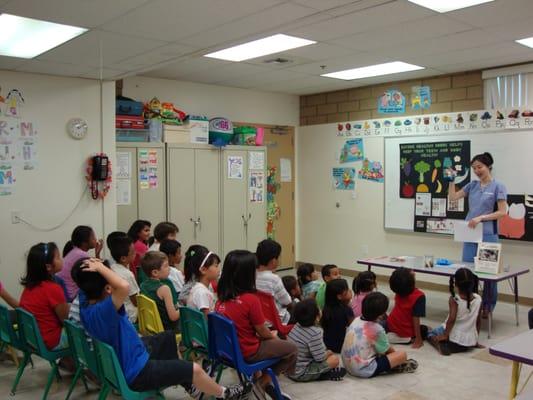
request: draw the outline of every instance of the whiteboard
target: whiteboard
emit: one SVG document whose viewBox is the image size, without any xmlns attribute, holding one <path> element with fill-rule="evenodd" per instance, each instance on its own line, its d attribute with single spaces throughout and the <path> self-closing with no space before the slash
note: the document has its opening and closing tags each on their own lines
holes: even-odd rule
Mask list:
<svg viewBox="0 0 533 400">
<path fill-rule="evenodd" d="M 463 134 L 456 134 L 433 136 L 399 137 L 385 138 L 385 196 L 384 201 L 385 215 L 384 224 L 385 228 L 413 231 L 414 211 L 414 199 L 408 199 L 400 198 L 400 190 L 399 186 L 400 180 L 400 144 L 411 143 L 420 143 L 471 140 L 471 157 L 479 153 L 490 152 L 494 158 L 494 162 L 492 174 L 493 178 L 503 183 L 506 187 L 509 194 L 518 194 L 533 193 L 533 131 L 512 131 L 500 132 L 486 132 Z M 475 174 L 472 179 L 476 179 Z"/>
</svg>

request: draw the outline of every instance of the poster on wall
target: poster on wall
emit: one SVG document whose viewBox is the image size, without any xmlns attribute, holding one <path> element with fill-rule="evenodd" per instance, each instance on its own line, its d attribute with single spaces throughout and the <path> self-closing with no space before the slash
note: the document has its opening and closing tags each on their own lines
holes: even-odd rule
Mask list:
<svg viewBox="0 0 533 400">
<path fill-rule="evenodd" d="M 13 164 L 6 162 L 0 162 L 0 196 L 12 195 L 16 181 L 15 175 L 13 167 Z"/>
<path fill-rule="evenodd" d="M 334 188 L 337 190 L 355 190 L 355 176 L 356 172 L 354 168 L 333 168 L 332 173 Z"/>
<path fill-rule="evenodd" d="M 117 178 L 115 182 L 116 188 L 116 205 L 131 205 L 131 179 L 119 179 Z"/>
<path fill-rule="evenodd" d="M 341 163 L 347 163 L 359 161 L 364 159 L 364 152 L 363 139 L 359 138 L 355 139 L 346 140 L 341 150 L 339 161 Z"/>
<path fill-rule="evenodd" d="M 243 179 L 243 167 L 244 169 L 243 161 L 243 157 L 237 156 L 228 156 L 227 159 L 227 163 L 228 179 Z"/>
<path fill-rule="evenodd" d="M 284 158 L 280 158 L 280 181 L 283 182 L 291 182 L 292 180 L 292 166 L 291 159 Z"/>
<path fill-rule="evenodd" d="M 150 188 L 149 177 L 149 157 L 147 149 L 139 149 L 139 156 L 138 160 L 139 166 L 139 187 L 142 191 Z"/>
<path fill-rule="evenodd" d="M 156 189 L 158 186 L 158 161 L 157 150 L 151 149 L 148 153 L 148 181 L 150 189 Z"/>
<path fill-rule="evenodd" d="M 507 212 L 505 216 L 498 221 L 498 225 L 499 237 L 503 239 L 526 241 L 533 241 L 533 194 L 518 195 L 516 194 L 508 194 L 507 199 Z"/>
<path fill-rule="evenodd" d="M 407 143 L 400 145 L 400 198 L 414 198 L 416 193 L 430 193 L 435 197 L 441 197 L 445 198 L 448 190 L 448 181 L 446 180 L 447 170 L 451 168 L 457 171 L 456 187 L 461 188 L 470 181 L 470 141 L 452 141 L 446 142 Z"/>
<path fill-rule="evenodd" d="M 20 161 L 24 170 L 34 170 L 37 166 L 37 145 L 35 137 L 20 137 L 17 144 L 18 144 L 17 155 L 18 153 L 18 161 Z"/>
<path fill-rule="evenodd" d="M 399 90 L 392 89 L 384 92 L 378 99 L 378 113 L 383 114 L 400 114 L 405 113 L 405 108 L 406 104 L 405 97 Z"/>
<path fill-rule="evenodd" d="M 0 145 L 13 145 L 20 136 L 20 125 L 18 121 L 13 119 L 9 119 L 0 119 Z"/>
<path fill-rule="evenodd" d="M 265 153 L 263 152 L 254 152 L 252 151 L 247 154 L 249 154 L 248 163 L 248 169 L 264 170 L 265 166 L 265 156 L 264 158 Z"/>
<path fill-rule="evenodd" d="M 383 183 L 384 181 L 384 173 L 382 164 L 378 161 L 370 161 L 365 158 L 363 164 L 361 168 L 358 172 L 358 178 L 360 179 Z"/>
<path fill-rule="evenodd" d="M 116 175 L 116 179 L 131 179 L 131 154 L 128 152 L 117 152 L 116 155 L 117 160 Z"/>
<path fill-rule="evenodd" d="M 413 86 L 411 94 L 411 106 L 412 110 L 426 110 L 430 108 L 431 104 L 431 90 L 429 86 Z"/>
<path fill-rule="evenodd" d="M 249 189 L 250 199 L 249 197 L 250 202 L 254 202 L 261 203 L 264 201 L 264 171 L 249 171 Z"/>
</svg>

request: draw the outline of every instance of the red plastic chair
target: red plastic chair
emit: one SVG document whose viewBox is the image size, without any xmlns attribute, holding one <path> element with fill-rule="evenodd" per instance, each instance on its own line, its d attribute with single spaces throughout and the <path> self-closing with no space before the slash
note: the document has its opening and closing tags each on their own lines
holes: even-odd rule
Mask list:
<svg viewBox="0 0 533 400">
<path fill-rule="evenodd" d="M 294 325 L 292 324 L 285 325 L 281 322 L 277 308 L 273 297 L 271 294 L 259 291 L 257 291 L 256 294 L 259 299 L 261 303 L 263 313 L 268 322 L 272 329 L 276 330 L 281 338 L 285 338 L 292 329 Z"/>
</svg>

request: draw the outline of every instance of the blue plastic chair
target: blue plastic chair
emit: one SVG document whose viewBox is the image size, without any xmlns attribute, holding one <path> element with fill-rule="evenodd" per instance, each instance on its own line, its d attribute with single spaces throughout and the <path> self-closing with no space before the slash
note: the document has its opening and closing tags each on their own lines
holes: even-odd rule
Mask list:
<svg viewBox="0 0 533 400">
<path fill-rule="evenodd" d="M 211 371 L 212 375 L 219 365 L 224 365 L 235 369 L 242 384 L 248 383 L 253 383 L 253 376 L 258 371 L 266 372 L 271 377 L 275 392 L 278 400 L 283 399 L 277 378 L 271 367 L 281 359 L 277 358 L 263 360 L 252 364 L 245 362 L 241 352 L 234 324 L 232 321 L 219 314 L 213 312 L 208 315 L 208 349 L 209 357 L 214 365 Z"/>
</svg>

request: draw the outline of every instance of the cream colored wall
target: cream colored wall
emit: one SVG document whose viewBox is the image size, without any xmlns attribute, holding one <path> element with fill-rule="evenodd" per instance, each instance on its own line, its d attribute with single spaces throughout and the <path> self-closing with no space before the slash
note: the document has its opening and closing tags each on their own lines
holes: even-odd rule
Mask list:
<svg viewBox="0 0 533 400">
<path fill-rule="evenodd" d="M 51 76 L 0 71 L 0 86 L 4 97 L 11 88 L 18 88 L 23 94 L 26 103 L 23 109 L 24 120 L 32 121 L 38 132 L 38 167 L 32 171 L 16 170 L 16 184 L 12 196 L 0 196 L 0 223 L 1 229 L 0 252 L 0 279 L 13 294 L 18 296 L 21 290 L 18 282 L 25 269 L 25 254 L 33 244 L 43 241 L 55 241 L 61 249 L 70 236 L 72 229 L 79 224 L 92 225 L 99 238 L 114 230 L 116 225 L 115 193 L 112 189 L 103 202 L 92 200 L 87 191 L 77 209 L 63 225 L 49 232 L 39 232 L 23 224 L 11 224 L 11 211 L 18 210 L 22 218 L 40 227 L 52 227 L 64 220 L 78 202 L 86 187 L 85 168 L 87 158 L 97 152 L 104 151 L 114 160 L 115 137 L 114 130 L 114 106 L 115 82 L 104 83 L 101 94 L 99 82 L 93 80 L 55 77 Z M 67 120 L 73 117 L 82 117 L 88 122 L 89 132 L 86 138 L 80 141 L 72 139 L 67 135 L 65 127 Z M 101 114 L 103 130 L 101 134 Z"/>
<path fill-rule="evenodd" d="M 123 95 L 142 101 L 148 101 L 155 96 L 161 101 L 168 101 L 173 102 L 175 106 L 189 114 L 205 115 L 210 118 L 218 116 L 226 117 L 233 121 L 250 122 L 265 124 L 298 126 L 299 121 L 299 96 L 266 92 L 189 82 L 143 77 L 124 78 L 123 85 Z"/>
<path fill-rule="evenodd" d="M 331 168 L 339 165 L 336 158 L 345 138 L 336 138 L 336 124 L 299 127 L 296 143 L 297 159 L 297 260 L 311 262 L 318 264 L 334 263 L 344 268 L 362 270 L 362 266 L 357 266 L 355 260 L 367 256 L 392 255 L 417 255 L 432 254 L 436 257 L 444 257 L 458 260 L 461 256 L 461 246 L 450 237 L 425 234 L 385 231 L 384 226 L 384 184 L 356 179 L 356 195 L 354 199 L 351 192 L 335 191 L 332 187 Z M 505 240 L 503 244 L 505 263 L 512 265 L 523 265 L 533 267 L 533 246 L 528 242 L 520 243 Z M 364 138 L 365 155 L 371 160 L 384 161 L 384 138 Z M 533 274 L 531 273 L 519 278 L 520 295 L 533 298 Z M 417 280 L 447 284 L 443 278 L 418 273 Z M 511 293 L 507 284 L 498 285 L 503 293 Z M 389 270 L 377 269 L 380 274 L 390 274 Z M 336 207 L 337 201 L 341 207 Z M 368 248 L 367 255 L 364 247 Z"/>
</svg>

